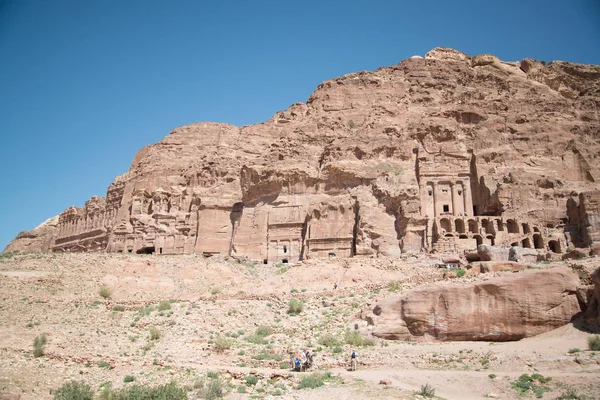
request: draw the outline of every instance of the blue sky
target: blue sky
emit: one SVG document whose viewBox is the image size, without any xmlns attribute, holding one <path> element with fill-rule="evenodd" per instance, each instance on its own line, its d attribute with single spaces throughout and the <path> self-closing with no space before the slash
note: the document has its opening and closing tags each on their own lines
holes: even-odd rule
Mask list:
<svg viewBox="0 0 600 400">
<path fill-rule="evenodd" d="M 114 177 L 127 170 L 136 152 L 143 146 L 161 140 L 172 128 L 199 121 L 215 121 L 242 125 L 260 122 L 297 101 L 304 101 L 321 81 L 350 72 L 394 64 L 413 55 L 421 55 L 436 46 L 452 47 L 470 54 L 492 53 L 507 61 L 529 57 L 547 61 L 558 60 L 600 64 L 600 4 L 597 0 L 443 1 L 328 0 L 295 2 L 273 1 L 174 1 L 0 0 L 0 170 L 2 177 L 0 204 L 0 250 L 20 231 L 30 229 L 72 205 L 81 206 L 93 195 L 103 196 Z"/>
</svg>

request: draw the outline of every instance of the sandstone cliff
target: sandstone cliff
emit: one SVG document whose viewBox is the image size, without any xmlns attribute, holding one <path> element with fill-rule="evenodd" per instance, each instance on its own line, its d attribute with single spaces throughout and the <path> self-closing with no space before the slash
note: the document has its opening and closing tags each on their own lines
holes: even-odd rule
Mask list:
<svg viewBox="0 0 600 400">
<path fill-rule="evenodd" d="M 393 66 L 345 75 L 321 83 L 305 103 L 294 104 L 262 124 L 241 127 L 214 123 L 197 123 L 176 129 L 159 142 L 145 147 L 133 159 L 131 169 L 111 183 L 104 198 L 93 197 L 83 208 L 72 207 L 59 214 L 57 225 L 49 225 L 43 232 L 19 234 L 5 250 L 98 251 L 173 254 L 189 253 L 238 255 L 262 262 L 291 262 L 307 258 L 362 255 L 387 255 L 425 251 L 454 252 L 474 249 L 481 244 L 528 247 L 544 252 L 562 253 L 569 247 L 586 247 L 600 240 L 599 133 L 600 67 L 563 62 L 548 63 L 527 59 L 520 62 L 504 62 L 489 54 L 471 57 L 453 49 L 437 48 L 422 57 L 413 57 Z"/>
</svg>

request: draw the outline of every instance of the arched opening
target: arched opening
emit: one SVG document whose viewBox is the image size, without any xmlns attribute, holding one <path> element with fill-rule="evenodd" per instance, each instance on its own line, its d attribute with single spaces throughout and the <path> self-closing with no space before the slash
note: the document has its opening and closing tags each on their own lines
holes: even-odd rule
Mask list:
<svg viewBox="0 0 600 400">
<path fill-rule="evenodd" d="M 283 252 L 286 253 L 287 253 L 287 245 L 283 245 Z"/>
<path fill-rule="evenodd" d="M 263 264 L 267 265 L 268 264 L 268 260 L 267 259 L 263 259 Z"/>
<path fill-rule="evenodd" d="M 155 251 L 155 247 L 142 247 L 135 252 L 138 254 L 153 254 Z"/>
<path fill-rule="evenodd" d="M 456 219 L 455 222 L 455 230 L 459 233 L 465 233 L 465 228 L 464 221 L 461 219 Z"/>
<path fill-rule="evenodd" d="M 148 214 L 151 215 L 153 214 L 153 203 L 151 200 L 149 203 L 148 210 Z"/>
<path fill-rule="evenodd" d="M 447 232 L 452 232 L 452 228 L 450 220 L 446 218 L 444 218 L 440 220 L 440 227 L 443 229 Z"/>
<path fill-rule="evenodd" d="M 466 234 L 462 234 L 458 237 L 461 239 L 468 239 L 468 236 Z"/>
<path fill-rule="evenodd" d="M 473 233 L 477 233 L 477 223 L 476 221 L 471 219 L 472 220 L 468 220 L 468 226 L 469 232 Z"/>
<path fill-rule="evenodd" d="M 548 246 L 551 251 L 555 253 L 560 253 L 562 252 L 560 244 L 557 240 L 552 240 L 548 242 Z"/>
<path fill-rule="evenodd" d="M 497 230 L 499 231 L 503 231 L 504 229 L 504 227 L 502 222 L 499 218 L 497 221 L 496 219 L 497 226 Z"/>
<path fill-rule="evenodd" d="M 451 233 L 449 233 L 444 236 L 448 238 L 454 238 L 455 236 Z"/>
<path fill-rule="evenodd" d="M 282 262 L 283 264 L 287 264 L 288 263 L 288 259 L 283 259 Z"/>
<path fill-rule="evenodd" d="M 507 229 L 508 233 L 519 233 L 519 229 L 518 225 L 515 220 L 511 219 L 510 219 L 508 220 L 507 221 Z"/>
<path fill-rule="evenodd" d="M 491 245 L 494 246 L 495 244 L 495 240 L 493 235 L 489 235 L 485 238 L 489 240 L 490 240 Z"/>
<path fill-rule="evenodd" d="M 537 249 L 544 249 L 544 244 L 541 235 L 537 234 L 534 234 L 533 236 L 534 244 L 534 248 Z"/>
<path fill-rule="evenodd" d="M 519 243 L 517 242 L 513 242 L 512 244 L 511 242 L 511 247 L 518 247 L 519 245 Z"/>
<path fill-rule="evenodd" d="M 163 254 L 163 249 L 161 246 L 159 249 L 159 254 Z"/>
<path fill-rule="evenodd" d="M 533 231 L 535 232 L 539 232 L 539 228 L 534 226 Z"/>
<path fill-rule="evenodd" d="M 531 243 L 529 238 L 526 238 L 522 240 L 522 247 L 525 248 L 531 248 Z"/>
<path fill-rule="evenodd" d="M 330 257 L 336 257 L 336 254 L 332 252 L 330 252 L 328 253 L 328 257 L 332 258 Z"/>
<path fill-rule="evenodd" d="M 530 233 L 530 228 L 528 224 L 527 223 L 523 223 L 522 226 L 523 233 L 526 234 Z"/>
<path fill-rule="evenodd" d="M 474 235 L 473 237 L 475 238 L 477 246 L 481 245 L 482 243 L 483 245 L 483 239 L 481 235 Z"/>
<path fill-rule="evenodd" d="M 484 219 L 481 221 L 482 225 L 483 229 L 484 229 L 486 234 L 492 234 L 493 232 L 493 227 L 491 222 L 487 219 Z"/>
</svg>

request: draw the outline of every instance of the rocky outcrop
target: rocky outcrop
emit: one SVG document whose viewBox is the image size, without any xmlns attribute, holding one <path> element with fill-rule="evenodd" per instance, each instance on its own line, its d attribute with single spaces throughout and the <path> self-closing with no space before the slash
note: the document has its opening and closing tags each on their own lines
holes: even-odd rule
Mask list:
<svg viewBox="0 0 600 400">
<path fill-rule="evenodd" d="M 585 323 L 591 328 L 597 331 L 600 331 L 600 268 L 597 268 L 591 276 L 591 285 L 587 295 L 587 307 L 584 318 Z"/>
<path fill-rule="evenodd" d="M 16 238 L 4 249 L 4 252 L 11 252 L 15 251 L 24 252 L 48 252 L 54 244 L 56 239 L 57 229 L 60 217 L 56 216 L 45 221 L 31 231 L 24 231 L 18 234 Z"/>
<path fill-rule="evenodd" d="M 551 269 L 527 271 L 469 284 L 434 284 L 412 290 L 404 295 L 391 297 L 374 308 L 371 313 L 363 317 L 375 325 L 372 331 L 373 336 L 389 339 L 426 338 L 447 341 L 468 340 L 504 341 L 515 340 L 536 335 L 557 328 L 570 322 L 581 310 L 577 297 L 578 279 L 566 266 Z"/>
<path fill-rule="evenodd" d="M 105 197 L 93 197 L 82 208 L 72 207 L 59 214 L 57 224 L 16 237 L 6 250 L 98 251 L 173 254 L 192 253 L 243 256 L 258 262 L 294 262 L 305 258 L 389 255 L 427 251 L 446 253 L 472 252 L 480 245 L 530 248 L 545 253 L 563 253 L 569 247 L 587 247 L 600 240 L 597 213 L 599 139 L 597 135 L 599 98 L 600 66 L 558 62 L 547 64 L 528 59 L 518 62 L 504 62 L 489 54 L 470 56 L 452 49 L 436 48 L 424 55 L 376 70 L 353 73 L 321 83 L 305 103 L 296 103 L 262 124 L 240 127 L 225 124 L 199 123 L 177 128 L 158 143 L 145 146 L 134 158 L 129 170 L 110 185 Z"/>
</svg>

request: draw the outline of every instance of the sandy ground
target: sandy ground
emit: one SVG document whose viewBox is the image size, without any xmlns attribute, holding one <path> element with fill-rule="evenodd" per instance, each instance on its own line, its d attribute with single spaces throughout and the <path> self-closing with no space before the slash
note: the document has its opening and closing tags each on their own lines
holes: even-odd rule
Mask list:
<svg viewBox="0 0 600 400">
<path fill-rule="evenodd" d="M 431 266 L 435 261 L 427 258 L 330 260 L 305 262 L 294 267 L 243 263 L 225 257 L 116 255 L 102 254 L 26 254 L 0 258 L 0 394 L 18 396 L 22 399 L 51 399 L 53 390 L 70 380 L 83 380 L 97 390 L 109 381 L 115 389 L 132 383 L 124 383 L 124 376 L 134 376 L 134 383 L 157 385 L 173 380 L 189 389 L 189 398 L 198 398 L 193 385 L 209 371 L 219 374 L 228 399 L 266 398 L 405 399 L 420 398 L 415 393 L 427 384 L 434 388 L 436 396 L 447 399 L 520 398 L 511 384 L 521 375 L 538 373 L 551 379 L 542 398 L 556 399 L 571 388 L 583 398 L 600 398 L 600 354 L 586 351 L 588 334 L 569 325 L 532 338 L 506 343 L 470 342 L 400 342 L 375 340 L 375 346 L 359 347 L 360 363 L 358 371 L 347 371 L 351 345 L 343 344 L 346 327 L 360 309 L 373 307 L 379 300 L 391 294 L 389 282 L 398 282 L 399 293 L 419 285 L 443 279 L 443 272 Z M 331 371 L 333 377 L 322 388 L 297 390 L 298 384 L 308 373 L 290 372 L 287 367 L 289 352 L 299 348 L 315 350 L 316 371 Z M 43 333 L 49 337 L 44 356 L 35 358 L 32 353 L 34 337 Z M 273 332 L 260 344 L 247 340 L 259 326 L 269 326 Z M 287 314 L 290 298 L 303 299 L 305 309 L 297 316 Z M 325 335 L 333 335 L 341 344 L 329 347 L 318 342 Z M 227 339 L 231 347 L 222 351 L 214 349 L 218 337 Z M 255 386 L 247 385 L 243 377 L 255 374 L 259 379 Z M 105 299 L 98 294 L 102 285 L 110 288 L 111 296 Z M 160 330 L 160 339 L 152 340 L 149 335 L 150 326 Z M 168 302 L 170 309 L 158 310 L 159 302 Z M 114 306 L 123 306 L 124 311 L 113 311 Z M 380 380 L 387 380 L 390 385 L 381 385 Z"/>
</svg>

